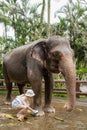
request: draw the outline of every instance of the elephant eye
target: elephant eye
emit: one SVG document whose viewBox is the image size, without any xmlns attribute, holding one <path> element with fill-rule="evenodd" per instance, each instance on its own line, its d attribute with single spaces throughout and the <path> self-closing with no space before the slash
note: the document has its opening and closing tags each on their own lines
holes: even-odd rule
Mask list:
<svg viewBox="0 0 87 130">
<path fill-rule="evenodd" d="M 56 57 L 54 58 L 58 57 L 58 54 L 57 53 L 53 53 L 53 57 Z"/>
<path fill-rule="evenodd" d="M 54 59 L 53 57 L 52 61 L 53 63 L 58 64 L 59 63 L 59 59 L 57 58 Z"/>
<path fill-rule="evenodd" d="M 52 54 L 53 59 L 57 60 L 61 60 L 59 59 L 63 56 L 61 52 L 56 52 Z"/>
<path fill-rule="evenodd" d="M 59 60 L 55 60 L 55 63 L 58 64 L 59 64 Z"/>
</svg>

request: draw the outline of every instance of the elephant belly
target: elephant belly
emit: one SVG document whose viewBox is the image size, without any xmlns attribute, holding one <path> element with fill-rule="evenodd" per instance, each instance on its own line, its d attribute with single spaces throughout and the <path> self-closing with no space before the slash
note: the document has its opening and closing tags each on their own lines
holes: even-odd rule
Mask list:
<svg viewBox="0 0 87 130">
<path fill-rule="evenodd" d="M 23 74 L 19 75 L 14 75 L 16 74 L 8 76 L 10 77 L 10 81 L 18 83 L 27 83 L 28 81 L 28 79 L 26 75 L 21 75 Z"/>
<path fill-rule="evenodd" d="M 8 70 L 8 76 L 11 82 L 12 81 L 18 83 L 24 83 L 28 82 L 27 73 L 25 69 L 15 69 L 17 70 L 14 69 L 10 70 L 12 69 Z"/>
</svg>

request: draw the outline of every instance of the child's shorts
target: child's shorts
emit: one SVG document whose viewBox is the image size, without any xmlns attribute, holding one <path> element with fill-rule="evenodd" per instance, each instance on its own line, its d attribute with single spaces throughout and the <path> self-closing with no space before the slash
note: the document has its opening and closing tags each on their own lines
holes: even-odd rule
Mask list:
<svg viewBox="0 0 87 130">
<path fill-rule="evenodd" d="M 15 108 L 19 107 L 20 106 L 20 102 L 18 100 L 14 99 L 12 102 L 12 107 Z"/>
</svg>

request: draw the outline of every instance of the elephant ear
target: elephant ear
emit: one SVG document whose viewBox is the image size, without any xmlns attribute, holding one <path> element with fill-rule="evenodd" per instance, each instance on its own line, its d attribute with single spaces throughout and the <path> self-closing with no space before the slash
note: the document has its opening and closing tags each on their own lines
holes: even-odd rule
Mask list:
<svg viewBox="0 0 87 130">
<path fill-rule="evenodd" d="M 46 40 L 42 40 L 38 42 L 33 46 L 31 54 L 32 58 L 34 58 L 39 64 L 43 65 L 46 59 L 47 55 L 47 49 L 46 44 Z"/>
</svg>

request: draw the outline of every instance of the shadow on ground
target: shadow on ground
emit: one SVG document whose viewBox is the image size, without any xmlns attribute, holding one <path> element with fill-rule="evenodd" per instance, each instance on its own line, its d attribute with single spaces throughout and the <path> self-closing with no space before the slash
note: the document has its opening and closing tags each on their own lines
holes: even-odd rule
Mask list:
<svg viewBox="0 0 87 130">
<path fill-rule="evenodd" d="M 29 114 L 31 113 L 27 113 L 28 117 L 28 119 L 23 122 L 19 122 L 16 117 L 16 111 L 11 108 L 11 105 L 4 105 L 5 97 L 0 95 L 0 114 L 2 113 L 9 114 L 10 114 L 15 118 L 11 119 L 0 117 L 0 130 L 20 130 L 18 129 L 23 130 L 87 130 L 87 98 L 81 98 L 77 100 L 76 107 L 72 112 L 66 112 L 63 107 L 66 102 L 66 99 L 62 98 L 54 98 L 53 97 L 52 104 L 55 108 L 56 109 L 56 113 L 54 114 L 45 114 L 45 116 L 41 117 L 34 117 Z"/>
</svg>

